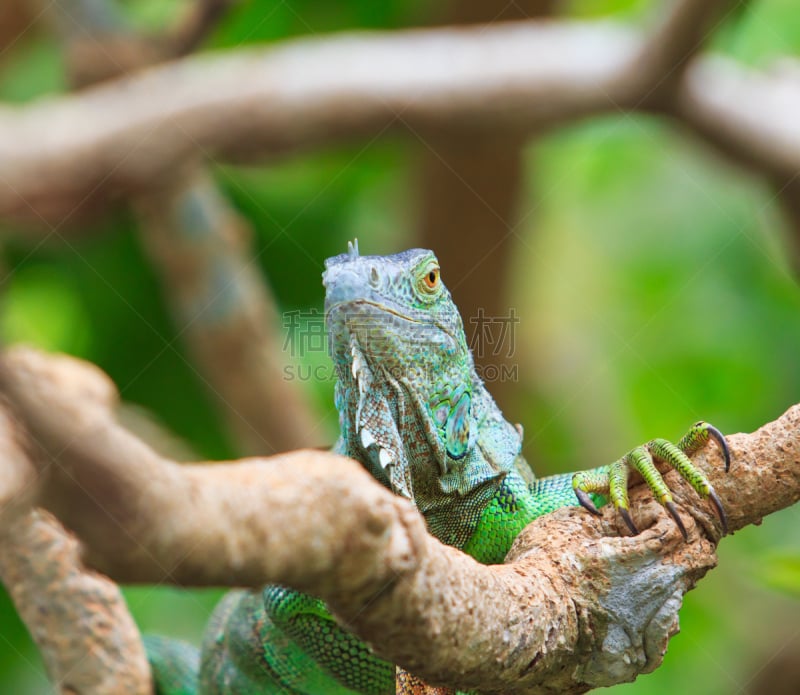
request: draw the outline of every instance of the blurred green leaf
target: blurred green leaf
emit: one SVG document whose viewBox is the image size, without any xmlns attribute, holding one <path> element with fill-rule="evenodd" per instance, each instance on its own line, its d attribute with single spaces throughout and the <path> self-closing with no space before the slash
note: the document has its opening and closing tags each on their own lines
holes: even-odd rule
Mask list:
<svg viewBox="0 0 800 695">
<path fill-rule="evenodd" d="M 3 340 L 8 343 L 26 343 L 49 351 L 70 353 L 86 357 L 91 337 L 90 320 L 85 307 L 74 285 L 60 268 L 35 265 L 19 269 L 8 279 L 0 320 Z"/>
<path fill-rule="evenodd" d="M 768 587 L 787 594 L 796 598 L 800 598 L 800 553 L 779 553 L 775 552 L 763 557 L 757 565 L 761 579 Z"/>
<path fill-rule="evenodd" d="M 34 34 L 31 27 L 30 36 L 22 35 L 15 46 L 1 57 L 4 62 L 0 71 L 0 100 L 11 102 L 25 102 L 45 94 L 64 91 L 65 87 L 64 71 L 61 62 L 61 54 L 59 46 L 53 42 Z"/>
</svg>

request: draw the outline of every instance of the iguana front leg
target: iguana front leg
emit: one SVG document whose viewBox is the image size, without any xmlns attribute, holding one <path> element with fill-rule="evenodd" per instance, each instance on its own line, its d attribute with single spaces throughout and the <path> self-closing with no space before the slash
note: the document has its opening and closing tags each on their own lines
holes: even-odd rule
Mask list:
<svg viewBox="0 0 800 695">
<path fill-rule="evenodd" d="M 675 521 L 685 539 L 689 536 L 678 514 L 670 491 L 656 467 L 656 462 L 662 462 L 675 469 L 703 499 L 710 499 L 720 519 L 723 535 L 727 534 L 727 520 L 720 501 L 705 475 L 690 462 L 689 457 L 712 439 L 716 441 L 724 456 L 726 472 L 730 466 L 730 452 L 725 438 L 718 429 L 702 421 L 694 424 L 683 438 L 676 445 L 664 439 L 655 439 L 642 446 L 636 448 L 610 465 L 574 474 L 572 484 L 580 504 L 594 515 L 600 514 L 589 494 L 607 496 L 634 535 L 639 533 L 630 515 L 628 497 L 628 474 L 634 470 L 640 474 L 656 498 L 667 510 Z"/>
</svg>

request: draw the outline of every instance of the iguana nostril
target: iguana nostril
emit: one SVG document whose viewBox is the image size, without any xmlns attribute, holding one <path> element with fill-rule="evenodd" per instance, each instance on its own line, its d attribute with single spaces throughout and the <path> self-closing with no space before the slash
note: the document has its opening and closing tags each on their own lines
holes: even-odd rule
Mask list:
<svg viewBox="0 0 800 695">
<path fill-rule="evenodd" d="M 379 286 L 380 280 L 379 274 L 376 267 L 372 266 L 370 270 L 369 280 L 371 285 L 376 288 Z"/>
</svg>

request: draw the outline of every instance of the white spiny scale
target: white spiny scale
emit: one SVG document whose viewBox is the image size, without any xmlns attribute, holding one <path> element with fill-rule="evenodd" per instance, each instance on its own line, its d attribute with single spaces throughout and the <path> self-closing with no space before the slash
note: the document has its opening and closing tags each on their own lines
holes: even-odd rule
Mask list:
<svg viewBox="0 0 800 695">
<path fill-rule="evenodd" d="M 351 372 L 354 379 L 358 379 L 358 372 L 359 364 L 358 353 L 355 342 L 351 339 L 351 345 L 350 349 L 351 355 Z"/>
<path fill-rule="evenodd" d="M 352 359 L 351 370 L 352 375 L 355 380 L 359 381 L 359 374 L 366 368 L 366 363 L 361 353 L 361 351 L 354 336 L 351 336 L 350 350 Z"/>
<path fill-rule="evenodd" d="M 377 443 L 371 431 L 367 427 L 362 427 L 360 434 L 361 443 L 364 449 L 366 449 L 371 445 Z"/>
<path fill-rule="evenodd" d="M 390 453 L 385 449 L 381 448 L 379 452 L 379 460 L 380 464 L 384 469 L 393 463 L 393 459 Z"/>
<path fill-rule="evenodd" d="M 359 398 L 356 410 L 356 415 L 355 422 L 358 429 L 362 426 L 362 411 L 370 390 L 372 387 L 373 378 L 365 358 L 364 358 L 355 336 L 351 335 L 350 342 L 350 349 L 352 361 L 351 366 L 351 372 L 358 388 Z"/>
<path fill-rule="evenodd" d="M 355 363 L 357 371 L 360 373 L 364 372 L 366 369 L 366 363 L 361 353 L 356 353 Z"/>
</svg>

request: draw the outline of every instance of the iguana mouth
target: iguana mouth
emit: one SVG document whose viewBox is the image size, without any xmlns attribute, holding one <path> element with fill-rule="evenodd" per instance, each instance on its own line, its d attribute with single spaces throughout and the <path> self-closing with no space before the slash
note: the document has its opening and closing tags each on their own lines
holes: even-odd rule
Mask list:
<svg viewBox="0 0 800 695">
<path fill-rule="evenodd" d="M 393 316 L 410 323 L 422 326 L 434 326 L 448 335 L 454 340 L 458 337 L 450 327 L 437 322 L 427 315 L 422 319 L 413 317 L 387 304 L 377 302 L 373 300 L 364 298 L 359 298 L 350 300 L 343 300 L 336 303 L 327 308 L 326 314 L 331 314 L 348 306 L 368 306 L 376 308 L 382 312 Z M 347 316 L 345 316 L 345 323 L 347 323 Z"/>
<path fill-rule="evenodd" d="M 362 298 L 353 300 L 345 300 L 337 303 L 328 308 L 328 313 L 347 306 L 353 306 L 366 305 L 374 307 L 385 313 L 387 313 L 409 322 L 418 324 L 429 323 L 412 317 L 390 306 L 366 299 Z"/>
</svg>

